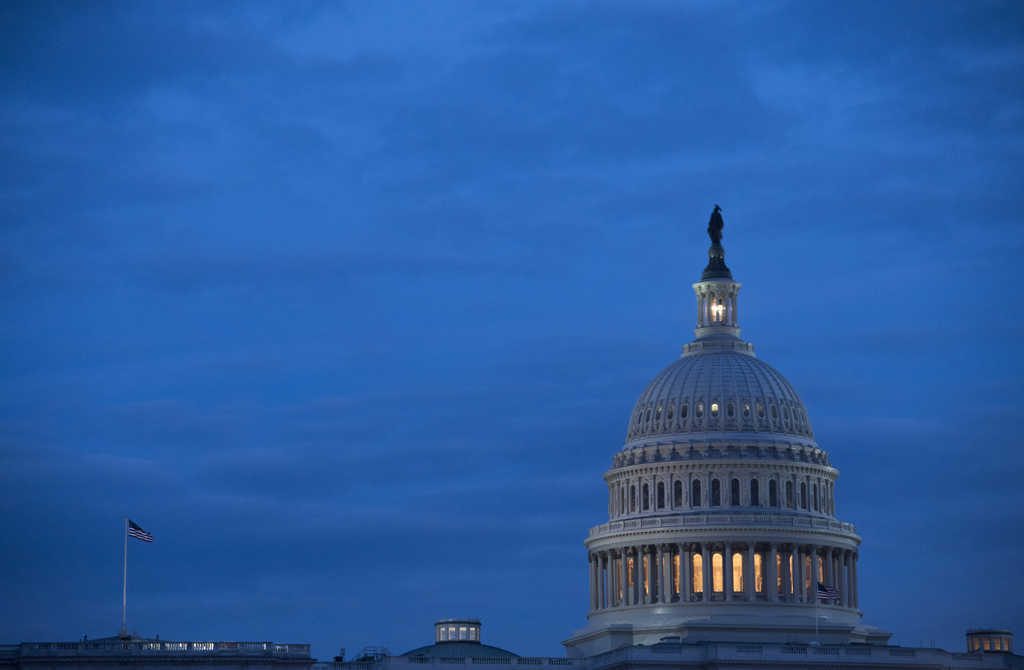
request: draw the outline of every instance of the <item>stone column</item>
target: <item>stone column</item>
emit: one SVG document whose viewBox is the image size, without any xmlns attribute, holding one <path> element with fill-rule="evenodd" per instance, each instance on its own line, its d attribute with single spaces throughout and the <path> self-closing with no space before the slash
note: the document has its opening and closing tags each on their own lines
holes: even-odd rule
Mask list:
<svg viewBox="0 0 1024 670">
<path fill-rule="evenodd" d="M 841 550 L 838 557 L 838 561 L 836 578 L 837 580 L 836 587 L 839 593 L 839 602 L 840 606 L 847 607 L 846 574 L 846 560 L 847 550 Z"/>
<path fill-rule="evenodd" d="M 748 547 L 746 557 L 747 559 L 744 574 L 747 598 L 748 602 L 752 602 L 756 600 L 756 594 L 755 553 L 755 544 L 752 542 L 748 542 Z M 765 567 L 762 561 L 762 578 L 765 573 Z"/>
<path fill-rule="evenodd" d="M 701 542 L 702 561 L 703 583 L 703 589 L 702 598 L 704 602 L 710 602 L 713 585 L 711 581 L 711 553 L 710 543 Z"/>
<path fill-rule="evenodd" d="M 853 568 L 853 574 L 850 581 L 853 582 L 853 588 L 850 594 L 850 598 L 853 602 L 853 606 L 854 610 L 860 610 L 860 598 L 857 592 L 857 554 L 855 553 L 851 557 L 851 561 Z"/>
<path fill-rule="evenodd" d="M 796 545 L 794 553 L 794 562 L 795 566 L 794 573 L 794 584 L 795 602 L 806 602 L 806 589 L 805 562 L 803 553 L 800 546 Z"/>
<path fill-rule="evenodd" d="M 679 597 L 681 602 L 689 602 L 692 590 L 691 561 L 689 554 L 686 549 L 685 543 L 680 543 L 677 545 L 680 558 L 679 585 Z"/>
<path fill-rule="evenodd" d="M 769 602 L 777 602 L 779 595 L 778 580 L 779 576 L 778 571 L 777 553 L 778 549 L 776 542 L 771 542 L 765 563 L 765 573 L 766 577 L 765 590 L 766 600 Z"/>
<path fill-rule="evenodd" d="M 592 553 L 589 557 L 590 571 L 590 610 L 593 611 L 597 609 L 597 590 L 596 585 L 597 581 L 597 573 L 595 556 Z"/>
<path fill-rule="evenodd" d="M 828 546 L 826 554 L 827 558 L 826 567 L 826 580 L 825 585 L 830 587 L 837 588 L 834 548 Z"/>
<path fill-rule="evenodd" d="M 730 603 L 733 599 L 733 583 L 732 560 L 732 542 L 726 542 L 723 554 L 723 584 L 725 592 L 725 600 Z"/>
<path fill-rule="evenodd" d="M 817 602 L 818 586 L 821 580 L 819 565 L 818 545 L 811 545 L 810 549 L 811 553 L 811 598 L 810 602 L 815 603 Z"/>
<path fill-rule="evenodd" d="M 598 608 L 603 610 L 607 608 L 606 601 L 606 572 L 605 567 L 607 559 L 607 552 L 600 552 L 598 555 Z"/>
<path fill-rule="evenodd" d="M 619 570 L 619 602 L 620 606 L 628 606 L 629 602 L 628 593 L 628 582 L 627 575 L 628 563 L 627 548 L 623 547 L 620 551 Z"/>
<path fill-rule="evenodd" d="M 666 554 L 664 550 L 664 545 L 659 543 L 657 546 L 658 582 L 658 602 L 662 604 L 666 603 L 666 569 L 665 560 Z"/>
</svg>

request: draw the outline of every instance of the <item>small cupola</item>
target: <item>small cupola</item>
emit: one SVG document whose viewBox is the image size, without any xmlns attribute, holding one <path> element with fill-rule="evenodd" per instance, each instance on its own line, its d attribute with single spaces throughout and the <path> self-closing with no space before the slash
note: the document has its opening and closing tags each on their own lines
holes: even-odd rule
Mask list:
<svg viewBox="0 0 1024 670">
<path fill-rule="evenodd" d="M 1013 635 L 1011 631 L 1006 629 L 998 629 L 984 628 L 982 629 L 973 629 L 966 632 L 968 652 L 1002 652 L 1013 653 Z"/>
<path fill-rule="evenodd" d="M 465 618 L 463 619 L 440 619 L 435 622 L 435 643 L 455 642 L 470 643 L 480 643 L 481 639 L 480 634 L 481 623 L 479 619 Z"/>
</svg>

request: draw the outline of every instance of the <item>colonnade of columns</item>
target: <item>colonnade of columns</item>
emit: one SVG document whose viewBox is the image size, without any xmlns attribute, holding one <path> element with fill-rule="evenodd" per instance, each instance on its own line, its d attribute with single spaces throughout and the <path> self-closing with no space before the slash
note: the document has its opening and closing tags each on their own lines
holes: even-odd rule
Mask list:
<svg viewBox="0 0 1024 670">
<path fill-rule="evenodd" d="M 705 290 L 697 292 L 698 306 L 698 328 L 713 325 L 719 325 L 736 326 L 738 319 L 737 300 L 738 292 L 734 290 Z"/>
<path fill-rule="evenodd" d="M 590 552 L 590 611 L 624 607 L 681 602 L 758 602 L 815 603 L 818 599 L 818 584 L 836 588 L 840 597 L 822 602 L 858 610 L 857 553 L 851 549 L 811 544 L 766 542 L 717 541 L 638 544 Z"/>
</svg>

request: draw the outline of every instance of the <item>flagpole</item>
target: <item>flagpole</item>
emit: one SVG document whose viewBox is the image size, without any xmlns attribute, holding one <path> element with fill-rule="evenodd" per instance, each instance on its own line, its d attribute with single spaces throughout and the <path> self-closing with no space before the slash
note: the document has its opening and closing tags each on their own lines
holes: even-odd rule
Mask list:
<svg viewBox="0 0 1024 670">
<path fill-rule="evenodd" d="M 126 596 L 127 574 L 127 550 L 128 528 L 128 518 L 125 514 L 125 526 L 124 549 L 124 570 L 123 593 L 123 623 L 121 631 L 121 637 L 127 637 L 126 624 Z"/>
</svg>

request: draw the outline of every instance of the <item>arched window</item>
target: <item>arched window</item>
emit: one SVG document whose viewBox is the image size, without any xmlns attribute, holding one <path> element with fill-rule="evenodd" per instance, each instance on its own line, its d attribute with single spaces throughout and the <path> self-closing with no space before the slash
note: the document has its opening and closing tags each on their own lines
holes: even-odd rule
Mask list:
<svg viewBox="0 0 1024 670">
<path fill-rule="evenodd" d="M 652 411 L 649 407 L 646 412 L 645 424 L 646 423 L 650 423 L 651 418 L 652 414 Z"/>
<path fill-rule="evenodd" d="M 743 553 L 737 552 L 732 555 L 732 589 L 734 593 L 739 593 L 744 591 Z"/>
<path fill-rule="evenodd" d="M 746 419 L 750 417 L 750 404 L 747 402 L 743 402 L 743 415 Z"/>
<path fill-rule="evenodd" d="M 719 479 L 712 479 L 711 484 L 711 507 L 717 507 L 721 506 L 721 484 Z"/>
<path fill-rule="evenodd" d="M 650 495 L 649 486 L 646 482 L 642 486 L 642 510 L 647 511 L 650 507 Z"/>
<path fill-rule="evenodd" d="M 630 489 L 630 512 L 636 512 L 636 486 L 631 484 Z"/>
<path fill-rule="evenodd" d="M 776 480 L 769 480 L 769 506 L 774 507 L 778 507 L 778 489 Z"/>
<path fill-rule="evenodd" d="M 681 563 L 681 558 L 679 553 L 673 553 L 671 567 L 672 575 L 672 592 L 676 595 L 680 595 Z"/>
<path fill-rule="evenodd" d="M 703 415 L 703 403 L 697 403 L 696 407 L 695 414 L 697 418 L 701 418 Z"/>
<path fill-rule="evenodd" d="M 734 478 L 731 480 L 730 493 L 730 505 L 734 507 L 740 506 L 740 483 L 738 479 Z"/>
<path fill-rule="evenodd" d="M 673 506 L 680 509 L 683 505 L 683 485 L 681 480 L 676 480 L 673 485 Z"/>
<path fill-rule="evenodd" d="M 811 596 L 812 572 L 811 556 L 806 556 L 804 561 L 805 579 L 805 597 L 809 598 Z"/>
<path fill-rule="evenodd" d="M 674 405 L 670 405 L 667 410 L 667 414 L 666 417 L 667 421 L 671 422 L 673 418 L 674 414 Z"/>
<path fill-rule="evenodd" d="M 701 507 L 701 483 L 697 480 L 693 480 L 691 487 L 691 507 Z"/>
<path fill-rule="evenodd" d="M 627 511 L 626 496 L 626 490 L 624 486 L 620 486 L 620 499 L 621 497 L 620 512 L 621 514 L 625 514 Z"/>
<path fill-rule="evenodd" d="M 733 417 L 735 413 L 734 405 L 731 401 L 727 405 L 727 412 L 726 412 L 728 417 Z"/>
<path fill-rule="evenodd" d="M 757 413 L 759 418 L 764 418 L 765 416 L 764 407 L 762 403 L 757 403 Z"/>
<path fill-rule="evenodd" d="M 716 401 L 711 404 L 711 414 L 713 417 L 717 417 L 719 413 L 719 405 Z"/>
<path fill-rule="evenodd" d="M 765 593 L 765 585 L 764 556 L 760 553 L 754 553 L 754 584 L 756 593 Z"/>
<path fill-rule="evenodd" d="M 806 482 L 801 482 L 800 489 L 800 496 L 801 508 L 805 510 L 809 509 L 808 508 L 807 487 Z"/>
<path fill-rule="evenodd" d="M 813 488 L 813 498 L 812 496 L 813 503 L 813 507 L 814 511 L 818 511 L 819 509 L 818 489 L 818 485 L 814 483 Z"/>
<path fill-rule="evenodd" d="M 770 407 L 771 415 L 772 419 L 778 420 L 778 411 L 776 405 L 772 404 Z"/>
<path fill-rule="evenodd" d="M 659 405 L 657 408 L 655 417 L 655 421 L 660 421 L 662 413 L 662 407 Z"/>
<path fill-rule="evenodd" d="M 680 415 L 682 419 L 686 419 L 688 415 L 688 405 L 683 403 L 680 407 Z"/>
<path fill-rule="evenodd" d="M 712 588 L 713 592 L 723 592 L 724 590 L 723 554 L 719 552 L 715 552 L 712 556 Z"/>
<path fill-rule="evenodd" d="M 756 479 L 752 479 L 750 483 L 750 506 L 760 506 L 759 491 L 759 481 Z"/>
<path fill-rule="evenodd" d="M 786 508 L 795 508 L 793 485 L 793 481 L 786 481 Z"/>
<path fill-rule="evenodd" d="M 663 509 L 665 506 L 665 486 L 664 482 L 657 482 L 657 498 L 656 500 L 658 509 Z"/>
<path fill-rule="evenodd" d="M 699 553 L 694 553 L 692 556 L 692 589 L 694 593 L 703 593 L 704 589 L 703 578 L 703 556 Z"/>
</svg>

